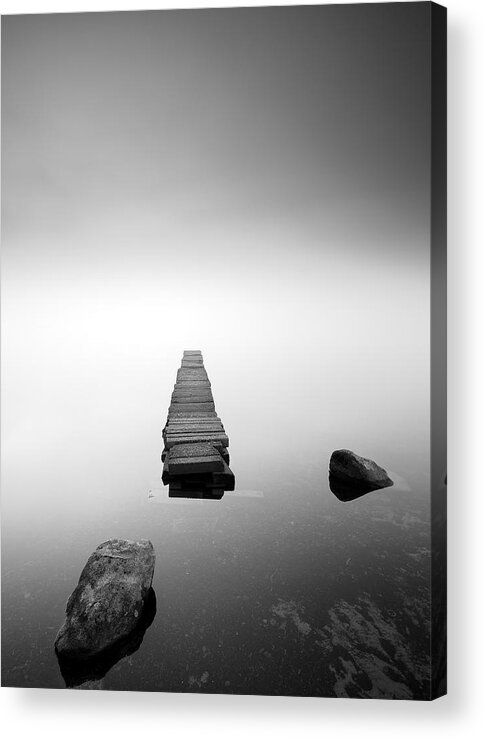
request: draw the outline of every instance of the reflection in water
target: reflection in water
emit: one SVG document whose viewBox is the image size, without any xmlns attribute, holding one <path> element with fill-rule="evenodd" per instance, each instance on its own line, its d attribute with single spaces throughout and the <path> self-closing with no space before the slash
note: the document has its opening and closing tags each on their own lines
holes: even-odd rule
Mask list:
<svg viewBox="0 0 484 738">
<path fill-rule="evenodd" d="M 348 502 L 359 498 L 371 492 L 382 488 L 381 486 L 375 485 L 369 483 L 359 482 L 352 485 L 342 483 L 340 479 L 333 474 L 329 474 L 329 486 L 334 495 L 342 502 Z"/>
<path fill-rule="evenodd" d="M 127 636 L 111 647 L 105 650 L 96 656 L 86 659 L 70 659 L 57 654 L 60 670 L 67 687 L 71 688 L 79 686 L 87 682 L 97 681 L 103 678 L 111 668 L 123 658 L 132 654 L 140 648 L 146 631 L 153 621 L 156 613 L 156 598 L 154 590 L 150 587 L 140 619 L 135 629 Z"/>
<path fill-rule="evenodd" d="M 170 480 L 169 487 L 169 496 L 173 498 L 206 499 L 213 499 L 220 500 L 223 496 L 225 491 L 234 491 L 235 487 L 235 476 L 230 472 L 230 474 L 221 473 L 203 474 L 194 475 L 192 474 L 182 475 Z"/>
</svg>

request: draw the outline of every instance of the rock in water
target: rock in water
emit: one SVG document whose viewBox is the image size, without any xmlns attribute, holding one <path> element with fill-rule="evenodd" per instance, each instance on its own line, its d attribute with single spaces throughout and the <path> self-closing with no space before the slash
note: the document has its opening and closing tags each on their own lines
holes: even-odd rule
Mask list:
<svg viewBox="0 0 484 738">
<path fill-rule="evenodd" d="M 351 451 L 343 449 L 333 452 L 330 461 L 329 472 L 330 470 L 330 478 L 350 487 L 356 487 L 368 490 L 377 489 L 392 486 L 393 482 L 388 476 L 386 471 L 372 460 L 357 455 Z"/>
<path fill-rule="evenodd" d="M 344 484 L 340 482 L 334 475 L 330 474 L 329 477 L 329 487 L 333 494 L 342 502 L 350 502 L 370 493 L 379 488 L 364 486 L 366 487 Z"/>
<path fill-rule="evenodd" d="M 156 614 L 156 597 L 154 591 L 150 588 L 143 607 L 141 615 L 136 626 L 129 634 L 101 652 L 88 658 L 73 658 L 64 654 L 56 653 L 61 673 L 68 688 L 86 688 L 81 685 L 89 684 L 89 688 L 97 688 L 96 685 L 117 662 L 137 651 L 141 645 L 146 631 L 151 624 Z"/>
<path fill-rule="evenodd" d="M 101 544 L 90 556 L 81 574 L 78 585 L 68 600 L 66 608 L 66 619 L 56 638 L 55 648 L 58 655 L 76 659 L 89 658 L 111 647 L 122 639 L 127 637 L 136 627 L 141 617 L 144 604 L 151 587 L 154 569 L 155 557 L 152 542 L 145 540 L 135 542 L 119 539 L 112 539 Z"/>
</svg>

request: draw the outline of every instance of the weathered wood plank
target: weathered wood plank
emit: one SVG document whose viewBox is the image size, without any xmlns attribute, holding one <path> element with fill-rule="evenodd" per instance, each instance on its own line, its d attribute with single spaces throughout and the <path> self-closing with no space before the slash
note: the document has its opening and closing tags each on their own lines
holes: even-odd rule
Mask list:
<svg viewBox="0 0 484 738">
<path fill-rule="evenodd" d="M 219 499 L 223 496 L 224 490 L 233 490 L 235 486 L 235 478 L 228 465 L 230 458 L 227 448 L 229 440 L 222 423 L 216 412 L 210 382 L 203 363 L 203 357 L 200 350 L 184 351 L 181 365 L 178 369 L 169 407 L 167 420 L 162 432 L 164 443 L 162 458 L 164 463 L 162 476 L 163 484 L 170 484 L 169 497 L 209 498 Z"/>
</svg>

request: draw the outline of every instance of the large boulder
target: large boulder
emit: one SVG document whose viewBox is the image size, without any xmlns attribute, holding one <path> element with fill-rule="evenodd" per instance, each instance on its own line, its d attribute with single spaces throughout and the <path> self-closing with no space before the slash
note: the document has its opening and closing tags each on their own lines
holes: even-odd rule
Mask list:
<svg viewBox="0 0 484 738">
<path fill-rule="evenodd" d="M 156 597 L 154 591 L 150 588 L 143 606 L 141 615 L 136 626 L 127 636 L 120 639 L 115 644 L 88 658 L 72 658 L 67 655 L 58 653 L 57 657 L 61 673 L 68 688 L 79 688 L 87 682 L 92 689 L 94 684 L 100 681 L 111 668 L 122 659 L 134 653 L 140 648 L 146 631 L 152 623 L 156 613 Z"/>
<path fill-rule="evenodd" d="M 90 556 L 81 574 L 78 585 L 68 600 L 66 608 L 66 619 L 55 640 L 55 647 L 57 655 L 73 659 L 88 659 L 111 647 L 131 634 L 141 619 L 144 605 L 151 587 L 154 569 L 155 557 L 152 543 L 146 540 L 134 541 L 119 539 L 112 539 L 101 544 Z"/>
<path fill-rule="evenodd" d="M 344 449 L 333 451 L 330 461 L 329 471 L 331 480 L 347 487 L 352 487 L 367 491 L 393 486 L 393 482 L 384 469 L 378 465 L 372 460 L 359 456 L 351 451 Z"/>
</svg>

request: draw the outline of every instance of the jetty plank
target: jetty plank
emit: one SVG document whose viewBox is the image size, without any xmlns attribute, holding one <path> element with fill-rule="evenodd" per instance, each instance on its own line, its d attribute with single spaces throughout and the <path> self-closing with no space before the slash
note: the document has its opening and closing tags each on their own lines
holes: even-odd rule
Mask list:
<svg viewBox="0 0 484 738">
<path fill-rule="evenodd" d="M 171 397 L 166 424 L 162 432 L 164 446 L 161 457 L 163 462 L 162 480 L 164 484 L 169 484 L 169 497 L 178 497 L 221 499 L 225 490 L 235 490 L 235 476 L 228 466 L 230 459 L 228 451 L 229 440 L 221 420 L 216 413 L 211 384 L 204 366 L 202 353 L 198 350 L 184 351 Z"/>
</svg>

